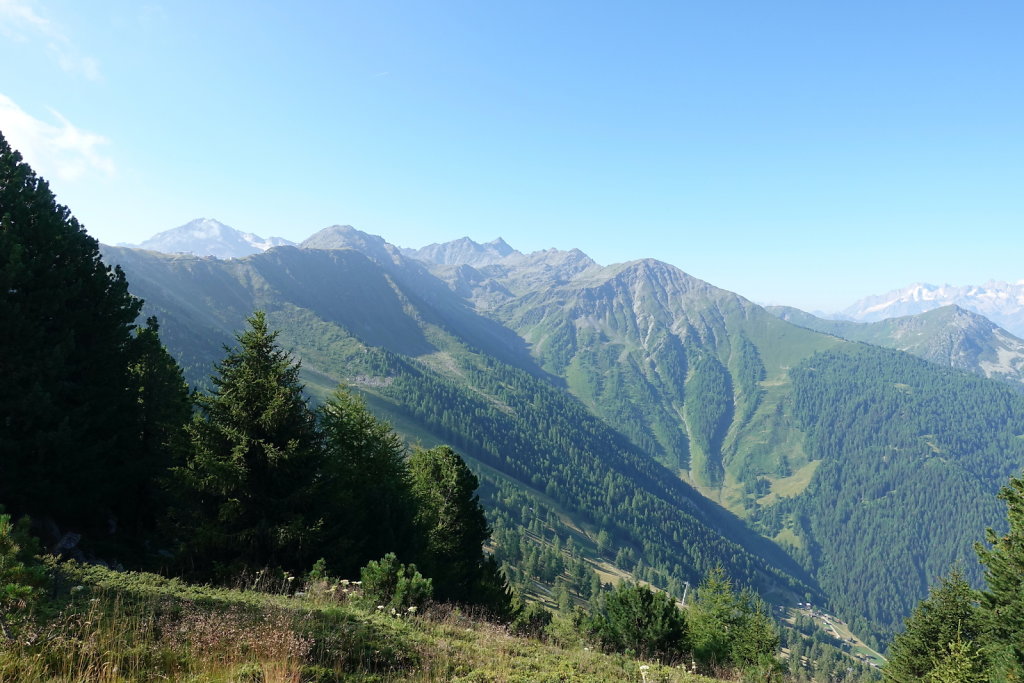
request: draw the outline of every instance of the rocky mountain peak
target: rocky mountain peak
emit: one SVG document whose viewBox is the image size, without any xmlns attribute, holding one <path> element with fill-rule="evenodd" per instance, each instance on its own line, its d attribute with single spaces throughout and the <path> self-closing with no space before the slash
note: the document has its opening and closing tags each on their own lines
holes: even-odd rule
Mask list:
<svg viewBox="0 0 1024 683">
<path fill-rule="evenodd" d="M 292 245 L 294 243 L 279 237 L 263 238 L 257 235 L 240 231 L 211 218 L 197 218 L 181 226 L 159 233 L 139 244 L 121 244 L 120 246 L 139 248 L 166 253 L 190 253 L 199 256 L 214 256 L 220 258 L 239 258 L 262 252 L 276 246 Z"/>
</svg>

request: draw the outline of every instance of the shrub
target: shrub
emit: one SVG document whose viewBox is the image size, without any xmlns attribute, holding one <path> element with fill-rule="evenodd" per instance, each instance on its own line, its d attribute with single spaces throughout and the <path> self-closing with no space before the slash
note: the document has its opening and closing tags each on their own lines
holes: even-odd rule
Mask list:
<svg viewBox="0 0 1024 683">
<path fill-rule="evenodd" d="M 638 584 L 622 583 L 606 596 L 599 612 L 595 617 L 594 629 L 602 644 L 613 651 L 628 652 L 640 657 L 670 660 L 678 657 L 687 650 L 687 627 L 683 614 L 667 594 L 654 592 L 645 586 Z"/>
<path fill-rule="evenodd" d="M 381 605 L 397 610 L 405 611 L 412 607 L 420 608 L 433 594 L 432 580 L 421 575 L 414 564 L 404 565 L 398 562 L 394 553 L 388 553 L 381 560 L 369 562 L 361 571 L 361 578 L 364 595 L 372 604 Z"/>
<path fill-rule="evenodd" d="M 15 524 L 0 506 L 0 634 L 9 641 L 12 637 L 9 620 L 17 612 L 27 609 L 38 598 L 39 588 L 46 583 L 45 570 L 33 556 L 38 546 L 38 542 L 28 534 L 29 519 L 25 516 Z"/>
<path fill-rule="evenodd" d="M 538 603 L 531 603 L 519 611 L 508 630 L 515 635 L 543 639 L 547 627 L 552 621 L 552 613 Z"/>
</svg>

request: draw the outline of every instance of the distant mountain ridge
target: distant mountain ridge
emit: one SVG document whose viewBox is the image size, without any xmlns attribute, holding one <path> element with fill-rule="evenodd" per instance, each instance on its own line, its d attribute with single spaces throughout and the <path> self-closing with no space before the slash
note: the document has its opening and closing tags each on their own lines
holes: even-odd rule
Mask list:
<svg viewBox="0 0 1024 683">
<path fill-rule="evenodd" d="M 170 254 L 181 253 L 188 253 L 200 256 L 213 256 L 219 258 L 240 258 L 265 251 L 276 246 L 294 245 L 291 241 L 278 237 L 263 238 L 257 235 L 237 230 L 214 219 L 204 218 L 197 218 L 181 226 L 159 233 L 139 244 L 120 244 L 119 246 L 138 248 Z"/>
<path fill-rule="evenodd" d="M 937 364 L 970 371 L 987 377 L 1024 383 L 1024 341 L 998 326 L 986 317 L 955 305 L 948 305 L 917 314 L 886 319 L 875 322 L 858 322 L 824 319 L 791 307 L 771 306 L 766 309 L 784 320 L 803 327 L 853 341 L 859 341 L 907 352 Z"/>
<path fill-rule="evenodd" d="M 465 237 L 446 243 L 436 243 L 417 249 L 402 248 L 401 251 L 405 256 L 429 263 L 440 265 L 464 265 L 481 266 L 493 264 L 511 255 L 523 255 L 510 246 L 500 237 L 486 244 L 480 244 L 467 237 Z"/>
<path fill-rule="evenodd" d="M 984 316 L 1017 336 L 1024 337 L 1024 279 L 1015 283 L 992 281 L 980 286 L 970 285 L 956 287 L 949 285 L 938 286 L 924 283 L 915 283 L 905 288 L 891 291 L 885 294 L 865 297 L 839 312 L 836 317 L 863 322 L 875 322 L 884 319 L 921 313 L 944 306 L 955 305 Z"/>
</svg>

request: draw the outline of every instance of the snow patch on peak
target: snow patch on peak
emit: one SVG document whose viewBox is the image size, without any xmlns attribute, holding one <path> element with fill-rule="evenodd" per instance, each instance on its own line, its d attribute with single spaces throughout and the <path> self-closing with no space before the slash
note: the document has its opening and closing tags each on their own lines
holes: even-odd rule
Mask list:
<svg viewBox="0 0 1024 683">
<path fill-rule="evenodd" d="M 965 310 L 984 316 L 1016 335 L 1024 335 L 1024 280 L 1013 283 L 992 280 L 982 285 L 953 286 L 948 284 L 938 286 L 921 283 L 915 283 L 903 289 L 891 291 L 882 295 L 870 296 L 860 300 L 836 315 L 841 318 L 863 322 L 874 322 L 885 319 L 921 313 L 944 306 L 956 305 Z"/>
<path fill-rule="evenodd" d="M 201 256 L 214 256 L 220 258 L 238 258 L 261 252 L 273 247 L 294 244 L 284 238 L 272 237 L 265 239 L 252 233 L 245 233 L 237 230 L 214 219 L 205 217 L 195 219 L 181 226 L 159 233 L 139 244 L 131 246 L 166 253 L 189 253 Z"/>
</svg>

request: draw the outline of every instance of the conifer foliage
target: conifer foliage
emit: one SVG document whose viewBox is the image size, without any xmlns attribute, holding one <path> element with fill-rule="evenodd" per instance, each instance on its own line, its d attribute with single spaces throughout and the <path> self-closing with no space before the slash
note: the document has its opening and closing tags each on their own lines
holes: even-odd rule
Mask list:
<svg viewBox="0 0 1024 683">
<path fill-rule="evenodd" d="M 696 591 L 696 597 L 688 613 L 688 617 L 694 657 L 712 671 L 722 667 L 735 667 L 746 670 L 762 669 L 768 674 L 776 668 L 775 653 L 779 643 L 778 629 L 768 613 L 765 603 L 755 594 L 746 589 L 737 593 L 723 569 L 719 567 L 708 573 Z"/>
<path fill-rule="evenodd" d="M 655 592 L 643 585 L 623 582 L 605 596 L 598 612 L 594 617 L 594 629 L 603 645 L 610 650 L 630 652 L 639 657 L 660 659 L 664 661 L 675 660 L 690 650 L 686 620 L 671 598 L 665 593 Z"/>
<path fill-rule="evenodd" d="M 905 630 L 895 638 L 890 648 L 889 659 L 885 669 L 885 679 L 894 683 L 908 683 L 919 680 L 931 674 L 939 662 L 962 650 L 977 659 L 978 655 L 978 640 L 982 633 L 980 614 L 976 606 L 977 597 L 960 571 L 954 571 L 950 576 L 943 579 L 939 586 L 932 589 L 928 598 L 922 601 L 906 621 Z M 955 643 L 954 651 L 949 649 Z"/>
<path fill-rule="evenodd" d="M 989 528 L 986 534 L 987 547 L 979 545 L 977 549 L 981 562 L 985 565 L 986 589 L 981 592 L 980 601 L 988 632 L 989 650 L 994 670 L 1006 680 L 1024 681 L 1024 478 L 1013 477 L 998 496 L 1006 502 L 1009 530 L 1001 536 Z"/>
<path fill-rule="evenodd" d="M 483 552 L 482 546 L 491 536 L 483 509 L 475 492 L 478 487 L 478 480 L 458 454 L 448 446 L 440 446 L 432 449 L 415 451 L 410 458 L 412 489 L 417 508 L 416 523 L 426 543 L 420 564 L 427 576 L 433 577 L 435 595 L 442 600 L 477 604 L 486 608 L 499 618 L 506 619 L 512 616 L 510 591 L 494 559 Z"/>
<path fill-rule="evenodd" d="M 269 331 L 264 313 L 257 312 L 247 320 L 249 328 L 237 336 L 238 343 L 215 368 L 213 392 L 196 398 L 200 411 L 188 428 L 192 450 L 188 465 L 178 470 L 184 488 L 179 516 L 188 532 L 186 544 L 193 563 L 202 570 L 273 566 L 300 572 L 311 566 L 321 522 L 313 494 L 322 457 L 315 415 L 302 392 L 298 363 L 276 343 L 277 333 Z"/>
<path fill-rule="evenodd" d="M 324 556 L 332 571 L 344 576 L 354 576 L 368 561 L 381 559 L 386 553 L 394 552 L 407 559 L 417 555 L 418 538 L 413 525 L 414 511 L 404 442 L 387 424 L 374 417 L 360 397 L 339 387 L 319 410 L 319 423 L 323 438 L 324 456 L 322 478 L 318 485 L 318 498 L 322 500 L 327 518 Z"/>
<path fill-rule="evenodd" d="M 129 388 L 130 334 L 142 303 L 129 294 L 125 276 L 119 268 L 111 269 L 101 261 L 97 241 L 89 236 L 67 208 L 58 204 L 49 188 L 0 135 L 0 378 L 0 497 L 14 513 L 36 512 L 77 526 L 106 523 L 119 487 L 124 484 L 120 467 L 134 456 L 136 400 Z"/>
</svg>

